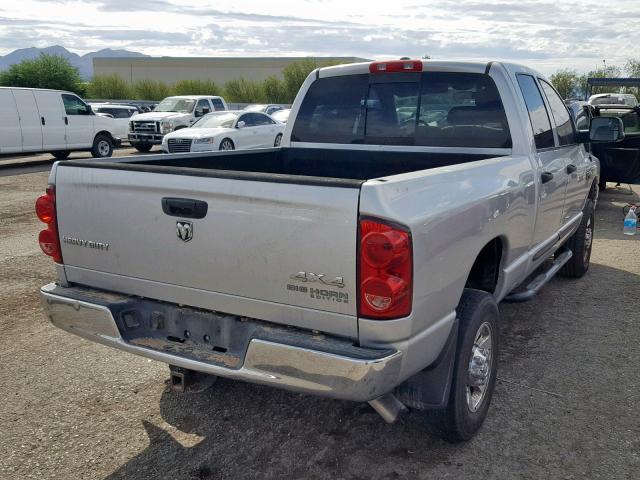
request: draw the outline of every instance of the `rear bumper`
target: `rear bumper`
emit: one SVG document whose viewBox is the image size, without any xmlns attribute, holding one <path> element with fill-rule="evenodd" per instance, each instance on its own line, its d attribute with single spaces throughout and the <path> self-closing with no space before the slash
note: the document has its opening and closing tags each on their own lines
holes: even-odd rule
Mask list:
<svg viewBox="0 0 640 480">
<path fill-rule="evenodd" d="M 128 133 L 128 139 L 130 144 L 146 144 L 157 145 L 161 144 L 163 139 L 164 135 L 160 134 L 152 134 L 132 133 Z"/>
<path fill-rule="evenodd" d="M 216 362 L 215 355 L 208 361 L 181 354 L 182 347 L 159 347 L 161 340 L 144 338 L 146 347 L 138 338 L 135 344 L 127 339 L 122 314 L 137 309 L 141 312 L 140 323 L 147 322 L 147 313 L 154 310 L 177 309 L 181 307 L 91 289 L 61 287 L 53 283 L 41 288 L 41 296 L 46 313 L 53 324 L 66 331 L 99 343 L 165 363 L 218 376 L 282 388 L 294 391 L 353 401 L 370 401 L 390 391 L 398 384 L 402 360 L 401 352 L 393 350 L 380 350 L 356 347 L 339 338 L 316 335 L 306 331 L 281 327 L 256 321 L 246 345 L 246 350 L 239 362 Z M 215 315 L 232 328 L 226 332 L 232 336 L 235 322 L 254 322 L 246 319 L 237 319 L 212 313 L 203 312 L 198 315 Z M 245 325 L 237 336 L 248 335 Z M 258 332 L 269 332 L 261 336 Z"/>
</svg>

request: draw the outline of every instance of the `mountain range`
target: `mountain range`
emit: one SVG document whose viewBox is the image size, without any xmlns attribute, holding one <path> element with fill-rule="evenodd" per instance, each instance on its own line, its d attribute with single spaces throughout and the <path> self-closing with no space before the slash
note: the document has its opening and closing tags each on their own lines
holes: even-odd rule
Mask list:
<svg viewBox="0 0 640 480">
<path fill-rule="evenodd" d="M 27 59 L 35 59 L 42 53 L 53 55 L 58 55 L 68 59 L 71 64 L 79 69 L 80 75 L 85 79 L 89 79 L 93 74 L 93 58 L 100 57 L 147 57 L 149 56 L 138 52 L 134 52 L 126 50 L 115 50 L 108 48 L 93 52 L 88 53 L 82 56 L 72 52 L 63 47 L 58 45 L 42 48 L 33 47 L 18 49 L 4 56 L 0 56 L 0 70 L 4 70 L 15 64 Z"/>
</svg>

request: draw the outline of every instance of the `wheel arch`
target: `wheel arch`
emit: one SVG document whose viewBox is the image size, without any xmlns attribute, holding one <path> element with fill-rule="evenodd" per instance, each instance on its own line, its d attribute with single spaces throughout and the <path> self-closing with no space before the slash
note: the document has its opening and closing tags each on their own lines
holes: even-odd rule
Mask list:
<svg viewBox="0 0 640 480">
<path fill-rule="evenodd" d="M 229 136 L 223 136 L 220 140 L 219 145 L 218 143 L 218 148 L 220 148 L 220 147 L 225 140 L 229 140 L 234 147 L 235 149 L 236 145 L 234 139 Z"/>
<path fill-rule="evenodd" d="M 507 239 L 503 236 L 496 236 L 484 245 L 475 256 L 474 262 L 470 269 L 465 282 L 464 288 L 469 288 L 484 291 L 494 295 L 498 291 L 499 283 L 501 277 L 500 273 L 505 251 L 507 247 Z"/>
<path fill-rule="evenodd" d="M 112 134 L 107 130 L 99 130 L 94 136 L 93 142 L 95 142 L 96 138 L 100 135 L 104 135 L 108 137 L 111 141 L 113 143 L 115 143 L 115 140 Z"/>
</svg>

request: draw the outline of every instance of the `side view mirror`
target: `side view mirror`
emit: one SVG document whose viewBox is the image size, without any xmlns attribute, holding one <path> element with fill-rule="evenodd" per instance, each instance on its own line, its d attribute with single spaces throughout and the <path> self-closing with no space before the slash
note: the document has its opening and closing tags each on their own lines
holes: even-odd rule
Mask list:
<svg viewBox="0 0 640 480">
<path fill-rule="evenodd" d="M 90 115 L 94 114 L 94 113 L 90 104 L 87 104 L 86 107 L 86 115 Z"/>
<path fill-rule="evenodd" d="M 204 115 L 204 111 L 201 109 L 197 109 L 196 111 L 195 109 L 194 115 L 196 118 L 201 117 Z"/>
<path fill-rule="evenodd" d="M 203 108 L 202 111 L 202 115 L 206 115 L 206 114 L 210 113 L 210 109 L 208 108 Z"/>
<path fill-rule="evenodd" d="M 589 133 L 589 140 L 592 142 L 619 142 L 625 138 L 623 121 L 617 117 L 592 117 Z"/>
<path fill-rule="evenodd" d="M 246 123 L 243 121 L 239 121 L 235 127 L 240 129 L 245 127 Z"/>
</svg>

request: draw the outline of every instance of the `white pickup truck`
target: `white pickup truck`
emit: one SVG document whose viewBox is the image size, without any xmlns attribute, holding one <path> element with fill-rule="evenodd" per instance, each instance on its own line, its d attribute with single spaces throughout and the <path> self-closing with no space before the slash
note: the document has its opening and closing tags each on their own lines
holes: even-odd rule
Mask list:
<svg viewBox="0 0 640 480">
<path fill-rule="evenodd" d="M 194 95 L 171 96 L 162 100 L 152 112 L 141 113 L 133 116 L 129 123 L 129 132 L 128 137 L 129 143 L 139 151 L 144 152 L 149 152 L 154 145 L 161 145 L 165 134 L 181 129 L 189 127 L 200 118 L 211 112 L 227 110 L 227 105 L 224 99 L 218 96 Z"/>
<path fill-rule="evenodd" d="M 569 277 L 581 277 L 589 267 L 599 169 L 597 160 L 584 150 L 584 141 L 615 141 L 624 135 L 618 118 L 594 118 L 589 131 L 577 131 L 561 98 L 541 75 L 523 66 L 503 63 L 463 63 L 409 60 L 353 64 L 315 70 L 305 81 L 294 103 L 281 147 L 248 151 L 180 154 L 57 163 L 52 170 L 47 193 L 37 200 L 37 214 L 46 225 L 40 236 L 41 248 L 55 260 L 59 279 L 40 290 L 47 315 L 56 326 L 93 341 L 170 364 L 173 382 L 180 385 L 193 371 L 329 397 L 368 402 L 389 422 L 409 407 L 436 432 L 451 441 L 468 440 L 480 427 L 488 410 L 496 378 L 500 300 L 527 301 L 558 271 Z"/>
</svg>

